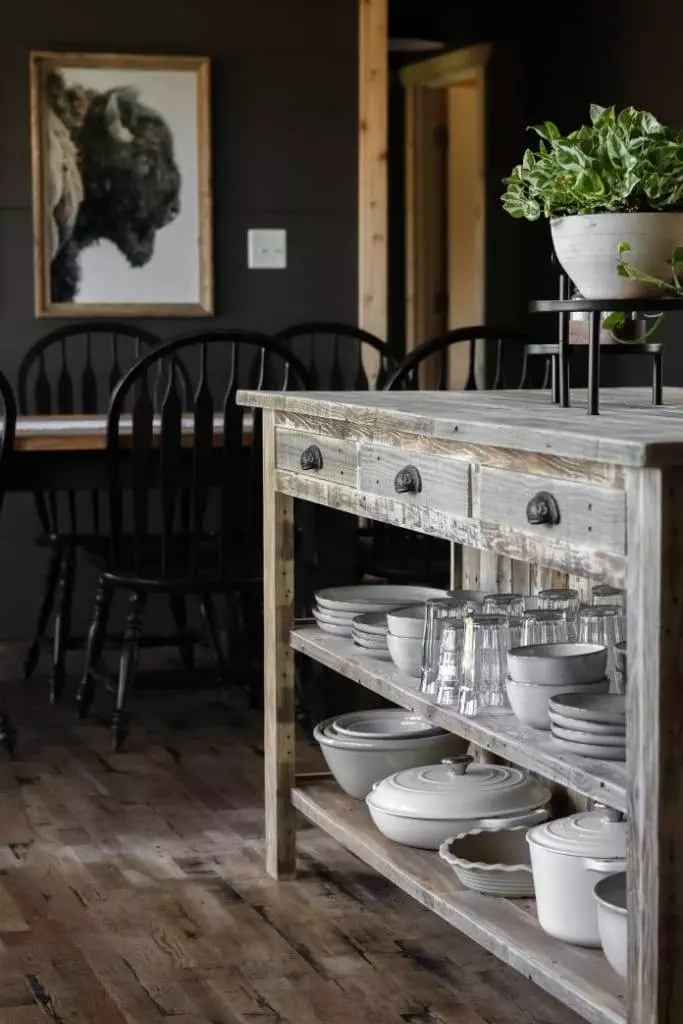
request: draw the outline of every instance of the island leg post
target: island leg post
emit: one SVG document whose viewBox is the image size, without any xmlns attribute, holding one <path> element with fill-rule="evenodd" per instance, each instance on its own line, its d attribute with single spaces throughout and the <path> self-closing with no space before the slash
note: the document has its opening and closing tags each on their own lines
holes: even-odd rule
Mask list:
<svg viewBox="0 0 683 1024">
<path fill-rule="evenodd" d="M 263 411 L 263 546 L 264 568 L 264 712 L 266 869 L 271 876 L 280 879 L 294 876 L 296 869 L 296 846 L 295 813 L 291 799 L 295 770 L 295 705 L 293 652 L 290 645 L 294 598 L 294 552 L 293 499 L 278 492 L 275 481 L 275 420 L 273 411 Z"/>
<path fill-rule="evenodd" d="M 628 724 L 627 755 L 629 780 L 628 811 L 631 833 L 628 881 L 629 923 L 629 1024 L 679 1024 L 683 1019 L 683 468 L 627 470 L 628 542 Z"/>
</svg>

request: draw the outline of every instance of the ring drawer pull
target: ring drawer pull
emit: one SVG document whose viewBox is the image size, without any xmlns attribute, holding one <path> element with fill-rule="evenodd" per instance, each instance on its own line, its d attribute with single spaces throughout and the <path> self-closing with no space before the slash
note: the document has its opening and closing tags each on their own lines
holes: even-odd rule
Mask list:
<svg viewBox="0 0 683 1024">
<path fill-rule="evenodd" d="M 543 491 L 538 493 L 531 498 L 527 505 L 526 512 L 527 521 L 531 525 L 550 525 L 554 526 L 559 524 L 561 516 L 558 504 L 555 498 L 551 493 Z"/>
<path fill-rule="evenodd" d="M 412 465 L 405 465 L 396 475 L 394 482 L 394 488 L 397 493 L 401 494 L 420 493 L 422 489 L 422 482 L 420 474 L 417 468 Z"/>
<path fill-rule="evenodd" d="M 301 469 L 305 471 L 316 470 L 321 470 L 323 467 L 323 459 L 321 450 L 317 445 L 312 444 L 303 451 L 300 458 L 300 463 Z"/>
</svg>

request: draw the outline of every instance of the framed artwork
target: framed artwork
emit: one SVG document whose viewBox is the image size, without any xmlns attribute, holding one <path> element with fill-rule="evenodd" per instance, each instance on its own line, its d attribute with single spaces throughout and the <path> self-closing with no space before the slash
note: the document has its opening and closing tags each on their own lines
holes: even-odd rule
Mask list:
<svg viewBox="0 0 683 1024">
<path fill-rule="evenodd" d="M 37 316 L 194 316 L 213 313 L 210 153 L 209 58 L 190 57 L 34 52 L 30 55 L 34 239 L 35 308 Z"/>
</svg>

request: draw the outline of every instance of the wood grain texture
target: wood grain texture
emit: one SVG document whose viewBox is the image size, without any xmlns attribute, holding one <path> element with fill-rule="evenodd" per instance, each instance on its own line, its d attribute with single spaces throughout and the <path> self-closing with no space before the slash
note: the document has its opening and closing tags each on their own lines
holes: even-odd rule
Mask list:
<svg viewBox="0 0 683 1024">
<path fill-rule="evenodd" d="M 469 717 L 461 715 L 451 707 L 438 705 L 429 697 L 419 692 L 419 682 L 398 671 L 393 664 L 360 653 L 349 639 L 329 635 L 313 625 L 295 628 L 291 635 L 292 646 L 298 651 L 393 702 L 416 712 L 431 721 L 512 762 L 534 771 L 551 781 L 559 783 L 610 806 L 624 810 L 626 805 L 626 765 L 619 762 L 604 762 L 561 753 L 554 745 L 551 734 L 524 727 L 513 714 Z"/>
<path fill-rule="evenodd" d="M 468 516 L 470 507 L 469 494 L 470 465 L 466 460 L 439 458 L 418 453 L 408 455 L 404 452 L 378 445 L 364 444 L 359 448 L 359 474 L 358 485 L 361 493 L 390 497 L 397 501 L 415 506 L 447 512 L 454 516 Z M 407 466 L 413 466 L 419 473 L 422 488 L 416 493 L 398 494 L 395 488 L 396 475 Z"/>
<path fill-rule="evenodd" d="M 295 744 L 295 711 L 293 654 L 289 644 L 289 635 L 293 619 L 294 585 L 294 546 L 293 501 L 275 490 L 275 469 L 276 447 L 274 417 L 268 412 L 264 417 L 263 432 L 263 542 L 264 564 L 264 700 L 266 864 L 269 874 L 277 878 L 292 876 L 296 867 L 296 848 L 294 815 L 290 795 L 294 780 Z"/>
<path fill-rule="evenodd" d="M 276 428 L 275 450 L 275 464 L 277 469 L 284 469 L 296 472 L 301 471 L 301 459 L 303 452 L 313 444 L 319 449 L 322 457 L 322 468 L 308 471 L 314 478 L 342 483 L 352 487 L 358 486 L 358 464 L 359 460 L 358 445 L 352 441 L 322 438 L 312 433 Z"/>
<path fill-rule="evenodd" d="M 59 415 L 44 416 L 18 416 L 14 449 L 21 452 L 76 451 L 105 451 L 107 415 Z M 181 423 L 182 434 L 189 444 L 193 435 L 194 425 L 192 414 L 184 414 Z M 214 438 L 216 445 L 223 442 L 223 414 L 217 414 L 214 418 Z M 247 415 L 244 420 L 243 444 L 251 444 L 253 416 Z M 121 434 L 130 433 L 132 428 L 130 415 L 121 415 Z M 153 429 L 158 434 L 161 424 L 161 416 L 154 416 Z"/>
<path fill-rule="evenodd" d="M 625 552 L 625 495 L 622 490 L 525 474 L 514 473 L 482 466 L 479 472 L 478 502 L 472 511 L 473 516 L 491 522 L 502 523 L 535 536 L 557 538 L 585 547 L 596 548 L 621 554 Z M 527 505 L 536 493 L 549 491 L 556 499 L 560 514 L 560 523 L 552 526 L 531 526 L 527 519 Z"/>
<path fill-rule="evenodd" d="M 683 473 L 679 470 L 651 471 L 627 474 L 629 563 L 628 587 L 629 684 L 627 693 L 629 790 L 628 812 L 631 829 L 631 852 L 628 886 L 629 908 L 629 968 L 632 1021 L 672 1024 L 683 1019 L 683 877 L 683 774 L 681 770 L 681 747 L 683 743 L 683 679 L 681 641 L 683 634 Z"/>
<path fill-rule="evenodd" d="M 550 405 L 547 392 L 522 391 L 506 392 L 408 392 L 288 393 L 239 391 L 238 402 L 242 404 L 293 412 L 329 419 L 362 422 L 371 430 L 396 429 L 426 437 L 457 438 L 458 442 L 508 448 L 513 437 L 516 450 L 542 453 L 552 456 L 632 467 L 683 464 L 683 388 L 666 389 L 663 406 L 652 408 L 650 389 L 617 388 L 605 390 L 601 397 L 602 414 L 598 424 L 586 414 L 587 404 L 585 391 L 572 391 L 573 405 L 567 409 Z"/>
<path fill-rule="evenodd" d="M 541 930 L 534 913 L 533 902 L 488 898 L 460 887 L 452 871 L 435 853 L 403 847 L 384 838 L 374 826 L 363 803 L 345 796 L 334 783 L 319 783 L 296 789 L 293 795 L 295 806 L 308 818 L 331 835 L 382 875 L 563 1002 L 593 1024 L 624 1024 L 626 1019 L 622 982 L 606 962 L 601 952 L 585 950 L 556 941 Z"/>
<path fill-rule="evenodd" d="M 617 555 L 570 545 L 563 542 L 536 537 L 512 530 L 504 525 L 481 522 L 467 518 L 458 519 L 444 512 L 401 502 L 395 499 L 366 493 L 342 486 L 308 478 L 301 474 L 276 471 L 276 486 L 282 493 L 353 514 L 435 536 L 523 561 L 533 561 L 545 566 L 558 568 L 578 575 L 594 577 L 609 582 L 622 581 L 625 561 Z"/>
</svg>

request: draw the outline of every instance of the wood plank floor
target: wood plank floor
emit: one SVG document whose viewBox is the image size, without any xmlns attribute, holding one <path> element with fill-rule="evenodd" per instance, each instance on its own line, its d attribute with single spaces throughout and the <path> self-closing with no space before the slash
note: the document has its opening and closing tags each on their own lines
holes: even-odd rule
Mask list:
<svg viewBox="0 0 683 1024">
<path fill-rule="evenodd" d="M 20 730 L 22 748 L 15 764 L 0 764 L 0 1024 L 349 1024 L 578 1024 L 578 1018 L 384 881 L 316 829 L 301 825 L 299 879 L 279 885 L 265 876 L 262 863 L 261 740 L 258 718 L 238 705 L 228 707 L 210 691 L 136 694 L 134 723 L 126 752 L 112 757 L 105 720 L 109 697 L 101 694 L 91 723 L 78 724 L 73 713 L 72 688 L 57 711 L 48 706 L 45 683 L 9 681 L 1 689 Z M 0 653 L 0 678 L 17 677 L 15 661 Z"/>
</svg>

